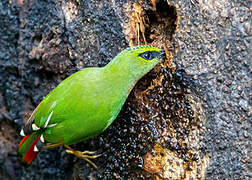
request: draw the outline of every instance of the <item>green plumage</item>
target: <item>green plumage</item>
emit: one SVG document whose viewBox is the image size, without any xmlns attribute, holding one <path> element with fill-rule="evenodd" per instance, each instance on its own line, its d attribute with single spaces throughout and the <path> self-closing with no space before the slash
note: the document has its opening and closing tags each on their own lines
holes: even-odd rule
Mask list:
<svg viewBox="0 0 252 180">
<path fill-rule="evenodd" d="M 67 145 L 69 145 L 77 143 L 95 136 L 104 131 L 114 120 L 117 116 L 126 100 L 127 97 L 138 80 L 148 72 L 163 58 L 160 50 L 152 46 L 137 46 L 135 47 L 126 49 L 118 55 L 107 65 L 101 68 L 91 67 L 93 68 L 87 68 L 75 73 L 63 81 L 53 90 L 47 95 L 38 107 L 35 112 L 33 123 L 34 123 L 39 127 L 44 127 L 49 116 L 51 115 L 48 125 L 44 129 L 42 133 L 46 142 L 53 143 L 53 144 L 62 142 Z"/>
</svg>

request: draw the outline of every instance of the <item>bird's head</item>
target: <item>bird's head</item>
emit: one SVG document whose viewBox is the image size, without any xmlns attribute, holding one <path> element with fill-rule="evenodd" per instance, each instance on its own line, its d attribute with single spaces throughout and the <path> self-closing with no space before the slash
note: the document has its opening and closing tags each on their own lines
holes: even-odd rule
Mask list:
<svg viewBox="0 0 252 180">
<path fill-rule="evenodd" d="M 147 45 L 138 45 L 140 46 L 136 46 L 129 48 L 126 49 L 119 54 L 118 57 L 120 60 L 120 64 L 124 66 L 136 76 L 143 76 L 153 68 L 154 68 L 156 64 L 165 58 L 165 54 L 164 50 L 161 50 L 153 46 Z"/>
</svg>

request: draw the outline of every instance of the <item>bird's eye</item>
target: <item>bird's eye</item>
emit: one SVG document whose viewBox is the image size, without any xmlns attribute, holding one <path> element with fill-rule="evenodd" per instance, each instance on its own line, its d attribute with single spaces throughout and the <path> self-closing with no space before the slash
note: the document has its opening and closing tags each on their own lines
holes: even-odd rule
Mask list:
<svg viewBox="0 0 252 180">
<path fill-rule="evenodd" d="M 154 57 L 150 51 L 149 51 L 147 52 L 145 52 L 138 55 L 146 60 L 152 60 Z"/>
</svg>

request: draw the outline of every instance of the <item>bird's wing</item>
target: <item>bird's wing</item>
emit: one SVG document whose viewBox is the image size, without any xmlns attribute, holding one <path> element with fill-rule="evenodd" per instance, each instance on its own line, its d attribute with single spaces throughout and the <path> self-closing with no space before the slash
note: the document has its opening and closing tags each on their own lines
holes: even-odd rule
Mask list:
<svg viewBox="0 0 252 180">
<path fill-rule="evenodd" d="M 48 94 L 36 108 L 33 112 L 30 117 L 27 121 L 24 129 L 37 130 L 41 128 L 45 129 L 47 127 L 51 127 L 55 125 L 60 123 L 69 118 L 67 117 L 76 101 L 78 101 L 84 92 L 91 91 L 92 87 L 90 84 L 95 81 L 98 77 L 98 68 L 87 68 L 75 73 L 64 80 L 53 90 Z"/>
<path fill-rule="evenodd" d="M 40 119 L 46 118 L 46 119 L 43 124 L 39 124 L 35 122 L 36 116 L 36 114 L 40 108 L 44 105 L 43 100 L 35 109 L 30 116 L 26 122 L 23 128 L 20 133 L 23 137 L 24 136 L 31 134 L 33 131 L 37 131 L 40 130 L 40 127 L 46 128 L 48 125 L 53 113 L 53 110 L 52 110 L 45 114 L 45 116 Z M 51 124 L 50 126 L 52 126 Z"/>
<path fill-rule="evenodd" d="M 59 102 L 63 100 L 64 98 L 64 94 L 70 93 L 68 92 L 71 91 L 71 87 L 75 85 L 74 81 L 68 81 L 71 79 L 69 78 L 65 80 L 58 86 L 46 96 L 34 110 L 26 122 L 23 129 L 23 133 L 21 130 L 21 135 L 26 135 L 32 133 L 35 129 L 35 131 L 40 129 L 42 127 L 44 128 L 49 125 L 52 126 L 52 124 L 55 124 L 55 121 L 60 121 L 65 120 L 59 118 L 55 119 L 55 109 Z M 56 91 L 54 90 L 57 89 Z"/>
</svg>

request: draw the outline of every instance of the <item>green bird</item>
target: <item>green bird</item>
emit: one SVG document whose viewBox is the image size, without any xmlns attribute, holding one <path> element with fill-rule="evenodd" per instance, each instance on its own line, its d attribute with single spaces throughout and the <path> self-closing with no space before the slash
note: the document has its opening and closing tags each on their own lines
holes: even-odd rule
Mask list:
<svg viewBox="0 0 252 180">
<path fill-rule="evenodd" d="M 165 57 L 164 51 L 152 46 L 146 45 L 141 45 L 125 49 L 120 53 L 109 63 L 103 67 L 95 67 L 85 68 L 73 74 L 64 80 L 43 99 L 33 112 L 20 133 L 24 137 L 19 144 L 18 151 L 22 162 L 29 165 L 36 156 L 39 151 L 43 149 L 56 147 L 62 145 L 67 148 L 66 152 L 74 155 L 87 161 L 95 166 L 91 159 L 98 157 L 94 152 L 86 151 L 82 152 L 72 149 L 69 145 L 75 144 L 91 138 L 101 133 L 115 120 L 127 98 L 130 92 L 139 79 L 147 73 L 159 62 Z"/>
</svg>

